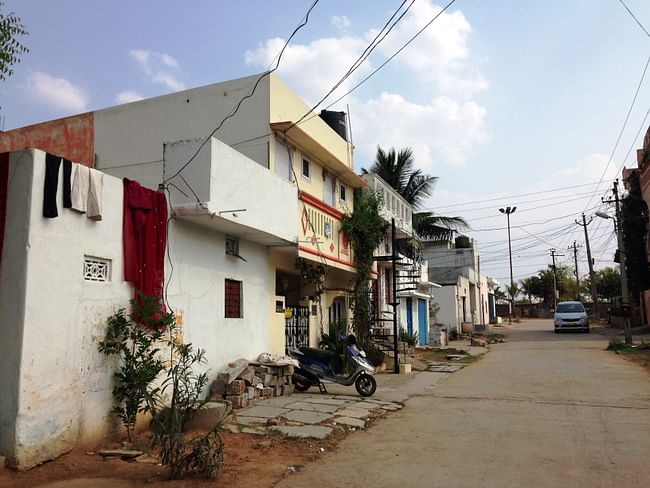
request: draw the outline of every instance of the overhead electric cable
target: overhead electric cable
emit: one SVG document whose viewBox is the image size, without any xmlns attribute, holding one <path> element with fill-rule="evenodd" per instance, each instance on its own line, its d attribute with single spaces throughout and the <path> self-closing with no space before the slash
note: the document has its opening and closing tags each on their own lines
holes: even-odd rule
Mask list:
<svg viewBox="0 0 650 488">
<path fill-rule="evenodd" d="M 627 11 L 632 17 L 647 36 L 650 37 L 650 34 L 638 19 L 634 14 L 628 7 L 624 2 L 623 0 L 618 0 L 621 4 Z"/>
<path fill-rule="evenodd" d="M 252 89 L 248 94 L 241 98 L 231 113 L 225 116 L 221 121 L 202 142 L 199 147 L 190 159 L 175 173 L 170 177 L 162 183 L 166 183 L 177 176 L 194 160 L 201 150 L 214 134 L 222 127 L 225 122 L 236 114 L 244 101 L 253 96 L 259 84 L 262 80 L 278 69 L 283 55 L 290 42 L 299 30 L 308 23 L 310 14 L 320 0 L 314 0 L 299 24 L 293 31 L 278 54 L 275 66 L 261 75 L 256 81 Z"/>
</svg>

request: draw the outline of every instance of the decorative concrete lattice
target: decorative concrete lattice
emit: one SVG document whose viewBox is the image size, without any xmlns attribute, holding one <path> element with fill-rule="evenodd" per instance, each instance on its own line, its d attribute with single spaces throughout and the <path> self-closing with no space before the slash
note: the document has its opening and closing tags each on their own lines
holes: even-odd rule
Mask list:
<svg viewBox="0 0 650 488">
<path fill-rule="evenodd" d="M 111 260 L 107 259 L 86 256 L 84 259 L 84 267 L 83 272 L 84 280 L 96 282 L 105 282 L 110 281 Z"/>
</svg>

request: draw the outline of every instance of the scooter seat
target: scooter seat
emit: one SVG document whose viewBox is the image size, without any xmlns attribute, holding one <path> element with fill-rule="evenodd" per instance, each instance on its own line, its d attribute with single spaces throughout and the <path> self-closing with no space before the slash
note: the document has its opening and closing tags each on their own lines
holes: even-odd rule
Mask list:
<svg viewBox="0 0 650 488">
<path fill-rule="evenodd" d="M 299 351 L 305 355 L 314 358 L 328 361 L 333 358 L 336 357 L 336 353 L 332 351 L 306 347 L 299 347 Z"/>
</svg>

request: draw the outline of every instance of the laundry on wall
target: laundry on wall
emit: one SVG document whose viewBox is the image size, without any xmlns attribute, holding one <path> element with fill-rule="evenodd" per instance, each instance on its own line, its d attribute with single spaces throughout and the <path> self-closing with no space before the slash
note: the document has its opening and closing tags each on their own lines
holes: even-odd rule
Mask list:
<svg viewBox="0 0 650 488">
<path fill-rule="evenodd" d="M 87 218 L 97 221 L 102 220 L 103 191 L 103 173 L 94 169 L 48 153 L 46 159 L 43 205 L 43 218 L 54 218 L 58 217 L 57 197 L 61 162 L 63 166 L 62 199 L 63 208 L 69 208 L 78 212 L 86 214 Z"/>
</svg>

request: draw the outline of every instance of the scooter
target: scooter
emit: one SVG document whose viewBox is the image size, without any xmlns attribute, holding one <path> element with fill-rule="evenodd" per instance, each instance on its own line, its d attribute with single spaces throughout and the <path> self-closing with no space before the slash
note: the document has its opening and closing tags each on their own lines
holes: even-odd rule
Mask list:
<svg viewBox="0 0 650 488">
<path fill-rule="evenodd" d="M 351 373 L 347 376 L 335 374 L 341 370 L 340 358 L 335 352 L 307 347 L 301 347 L 289 350 L 289 355 L 299 362 L 299 367 L 294 370 L 292 381 L 297 391 L 306 391 L 313 386 L 318 386 L 321 393 L 327 394 L 325 383 L 333 383 L 348 386 L 354 384 L 357 391 L 362 397 L 370 397 L 376 390 L 377 386 L 376 381 L 371 375 L 375 372 L 375 368 L 367 361 L 365 352 L 357 348 L 355 335 L 349 335 L 344 339 L 349 354 L 350 362 L 353 367 Z"/>
</svg>

